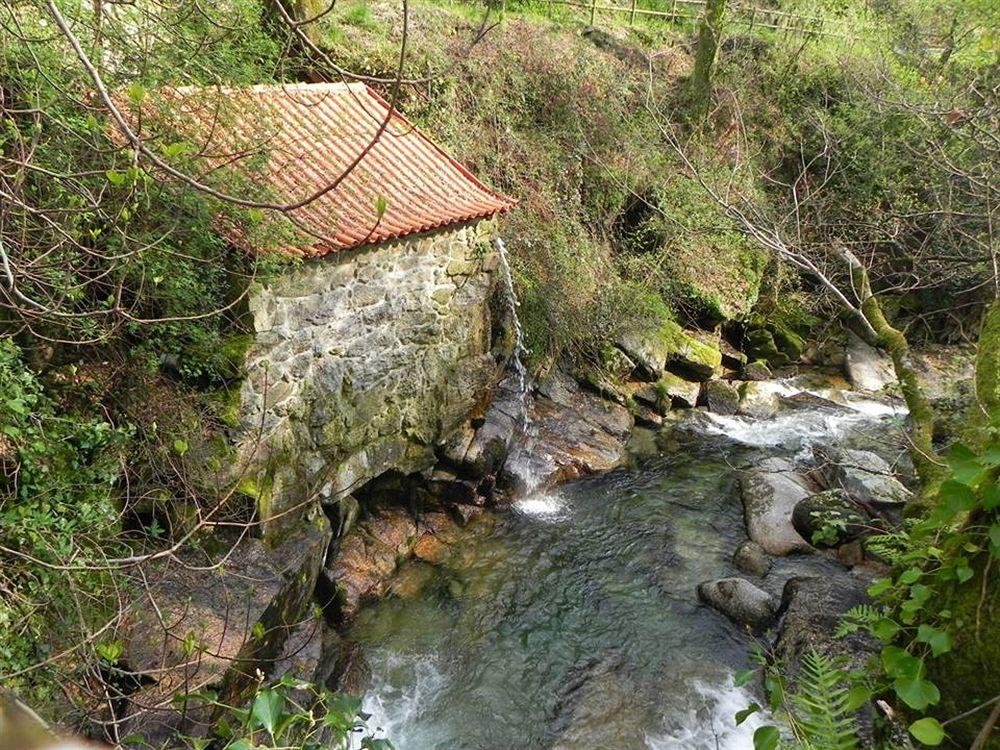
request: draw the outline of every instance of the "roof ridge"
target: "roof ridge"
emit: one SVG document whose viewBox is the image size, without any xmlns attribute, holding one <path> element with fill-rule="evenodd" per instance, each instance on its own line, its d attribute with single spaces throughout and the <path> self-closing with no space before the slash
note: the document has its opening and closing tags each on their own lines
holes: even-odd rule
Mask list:
<svg viewBox="0 0 1000 750">
<path fill-rule="evenodd" d="M 280 82 L 245 85 L 218 85 L 196 84 L 170 87 L 172 90 L 178 93 L 187 95 L 203 91 L 216 91 L 221 93 L 244 92 L 263 93 L 267 92 L 313 90 L 317 91 L 346 92 L 351 91 L 365 93 L 372 91 L 364 82 L 357 81 L 341 82 Z"/>
</svg>

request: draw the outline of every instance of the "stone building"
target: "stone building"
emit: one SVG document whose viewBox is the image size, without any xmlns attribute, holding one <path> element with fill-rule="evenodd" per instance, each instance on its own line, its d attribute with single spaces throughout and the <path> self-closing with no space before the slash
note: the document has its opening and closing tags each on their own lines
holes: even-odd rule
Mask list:
<svg viewBox="0 0 1000 750">
<path fill-rule="evenodd" d="M 515 205 L 513 200 L 488 188 L 363 83 L 262 85 L 228 90 L 189 88 L 169 91 L 176 120 L 187 123 L 187 140 L 197 143 L 201 154 L 240 173 L 244 163 L 255 193 L 277 204 L 302 204 L 284 212 L 263 212 L 260 242 L 301 259 L 272 279 L 252 286 L 249 305 L 255 335 L 247 357 L 240 409 L 243 492 L 255 496 L 265 534 L 300 515 L 294 508 L 342 502 L 352 490 L 389 470 L 413 473 L 433 466 L 435 446 L 489 401 L 503 365 L 491 351 L 494 325 L 490 306 L 498 280 L 493 217 Z M 254 251 L 256 238 L 231 232 L 231 240 Z"/>
</svg>

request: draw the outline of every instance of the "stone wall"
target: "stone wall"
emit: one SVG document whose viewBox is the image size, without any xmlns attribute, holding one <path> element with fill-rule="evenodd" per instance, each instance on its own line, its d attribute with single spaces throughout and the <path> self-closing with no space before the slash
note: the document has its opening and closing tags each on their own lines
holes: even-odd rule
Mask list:
<svg viewBox="0 0 1000 750">
<path fill-rule="evenodd" d="M 251 293 L 250 306 L 256 337 L 247 359 L 247 374 L 241 395 L 241 450 L 247 470 L 240 491 L 255 496 L 266 534 L 283 525 L 280 520 L 296 518 L 295 504 L 313 505 L 311 497 L 332 503 L 390 468 L 406 473 L 424 470 L 434 464 L 434 448 L 458 426 L 487 406 L 501 369 L 491 349 L 491 302 L 497 282 L 498 258 L 490 242 L 495 226 L 486 220 L 369 248 L 335 254 L 307 262 Z"/>
</svg>

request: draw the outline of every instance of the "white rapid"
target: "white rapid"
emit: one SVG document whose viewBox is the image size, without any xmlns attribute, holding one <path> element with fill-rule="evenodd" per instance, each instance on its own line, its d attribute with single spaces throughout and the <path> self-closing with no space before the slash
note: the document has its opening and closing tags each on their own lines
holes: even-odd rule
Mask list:
<svg viewBox="0 0 1000 750">
<path fill-rule="evenodd" d="M 829 407 L 782 409 L 772 417 L 761 419 L 735 415 L 729 416 L 706 412 L 701 415 L 704 420 L 703 428 L 707 433 L 720 435 L 740 444 L 760 448 L 783 448 L 808 453 L 816 442 L 838 440 L 852 432 L 859 431 L 886 418 L 905 417 L 907 411 L 902 404 L 870 398 L 850 391 L 828 388 L 811 388 L 794 378 L 761 383 L 762 388 L 780 397 L 788 397 L 803 394 L 819 397 L 831 403 Z"/>
</svg>

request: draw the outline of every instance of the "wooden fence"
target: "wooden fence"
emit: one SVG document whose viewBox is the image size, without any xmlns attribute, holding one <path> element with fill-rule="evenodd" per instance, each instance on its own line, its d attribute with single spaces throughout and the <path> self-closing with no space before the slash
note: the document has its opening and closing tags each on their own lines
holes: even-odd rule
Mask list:
<svg viewBox="0 0 1000 750">
<path fill-rule="evenodd" d="M 735 3 L 731 3 L 726 13 L 726 25 L 746 27 L 750 31 L 757 29 L 769 29 L 791 34 L 827 36 L 850 40 L 859 39 L 858 30 L 873 30 L 872 26 L 855 24 L 831 24 L 830 20 L 821 17 L 801 15 L 792 12 Z M 703 13 L 706 5 L 705 0 L 670 0 L 670 9 L 660 9 L 641 7 L 636 0 L 623 3 L 606 0 L 545 0 L 550 14 L 554 6 L 571 7 L 589 15 L 589 24 L 594 25 L 599 14 L 614 20 L 626 15 L 630 25 L 635 23 L 637 18 L 653 18 L 669 21 L 698 21 Z"/>
</svg>

